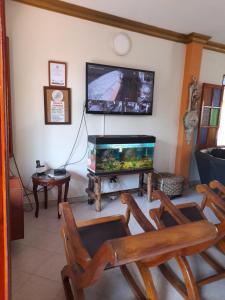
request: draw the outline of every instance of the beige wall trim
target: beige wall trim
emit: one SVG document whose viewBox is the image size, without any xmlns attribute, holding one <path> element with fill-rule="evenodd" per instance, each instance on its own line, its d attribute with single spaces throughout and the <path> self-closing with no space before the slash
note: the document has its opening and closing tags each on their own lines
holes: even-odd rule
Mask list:
<svg viewBox="0 0 225 300">
<path fill-rule="evenodd" d="M 168 40 L 187 44 L 193 42 L 204 44 L 204 48 L 210 50 L 225 53 L 225 44 L 209 41 L 212 38 L 209 36 L 200 34 L 195 32 L 188 34 L 184 34 L 150 25 L 117 16 L 87 8 L 66 2 L 57 0 L 12 0 L 14 1 L 34 6 L 40 8 L 60 13 L 79 18 L 123 29 L 135 32 Z"/>
<path fill-rule="evenodd" d="M 208 41 L 206 45 L 205 44 L 204 49 L 210 50 L 218 52 L 225 53 L 225 44 L 219 43 L 212 41 Z"/>
<path fill-rule="evenodd" d="M 185 43 L 189 44 L 188 43 L 194 42 L 202 44 L 207 44 L 207 42 L 212 38 L 209 36 L 193 32 L 191 33 L 186 35 L 185 42 Z"/>
</svg>

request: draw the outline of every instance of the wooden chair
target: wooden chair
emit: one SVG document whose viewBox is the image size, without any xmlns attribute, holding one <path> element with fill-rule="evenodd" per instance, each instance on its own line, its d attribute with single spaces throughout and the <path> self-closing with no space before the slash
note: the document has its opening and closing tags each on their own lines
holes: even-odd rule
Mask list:
<svg viewBox="0 0 225 300">
<path fill-rule="evenodd" d="M 162 229 L 167 227 L 171 228 L 181 224 L 186 224 L 207 219 L 204 213 L 204 209 L 207 207 L 211 209 L 216 216 L 219 217 L 220 223 L 216 225 L 218 231 L 218 235 L 214 242 L 213 246 L 218 246 L 225 236 L 225 215 L 220 212 L 224 204 L 218 195 L 217 195 L 206 185 L 198 185 L 196 189 L 204 195 L 202 202 L 200 206 L 196 202 L 182 204 L 178 205 L 174 205 L 166 195 L 160 191 L 154 192 L 154 196 L 161 201 L 160 208 L 150 210 L 150 216 L 155 222 L 157 229 Z M 190 282 L 195 293 L 195 299 L 200 299 L 200 288 L 205 285 L 218 280 L 225 278 L 225 268 L 220 264 L 210 255 L 205 251 L 198 251 L 200 255 L 204 260 L 215 272 L 215 274 L 205 278 L 198 280 L 193 275 L 190 265 L 185 257 L 180 257 L 177 261 L 181 269 L 185 268 L 185 271 L 188 277 L 191 278 Z M 168 265 L 169 264 L 165 264 L 159 267 L 164 275 L 177 290 L 185 299 L 189 299 L 187 295 L 188 287 L 185 281 L 186 288 L 183 283 Z"/>
<path fill-rule="evenodd" d="M 217 205 L 215 212 L 216 215 L 221 224 L 217 224 L 217 226 L 223 226 L 221 225 L 224 221 L 225 217 L 225 186 L 218 181 L 216 180 L 209 182 L 209 184 L 210 188 L 216 191 L 220 199 L 216 200 L 219 204 L 219 206 Z M 220 240 L 217 245 L 218 249 L 224 254 L 225 254 L 225 238 L 224 238 Z M 215 196 L 216 195 L 212 196 L 215 197 Z M 219 213 L 218 211 L 219 209 Z"/>
<path fill-rule="evenodd" d="M 127 263 L 142 261 L 151 261 L 151 264 L 155 266 L 173 256 L 177 255 L 177 253 L 186 254 L 186 250 L 190 247 L 194 247 L 200 243 L 210 243 L 216 238 L 217 234 L 215 226 L 205 221 L 193 224 L 183 225 L 173 228 L 163 230 L 159 232 L 148 232 L 132 236 L 127 225 L 130 213 L 128 211 L 126 216 L 120 215 L 94 219 L 76 224 L 69 203 L 61 203 L 60 208 L 64 222 L 61 232 L 63 237 L 67 261 L 67 265 L 61 271 L 66 297 L 67 300 L 75 299 L 80 300 L 85 299 L 84 294 L 84 289 L 94 284 L 101 277 L 104 270 L 116 267 L 120 267 L 122 273 L 128 282 L 136 298 L 140 300 L 148 299 L 140 289 L 131 275 L 126 265 Z M 152 280 L 148 286 L 154 296 L 153 300 L 157 299 L 153 282 Z M 146 229 L 153 229 L 149 222 Z"/>
</svg>

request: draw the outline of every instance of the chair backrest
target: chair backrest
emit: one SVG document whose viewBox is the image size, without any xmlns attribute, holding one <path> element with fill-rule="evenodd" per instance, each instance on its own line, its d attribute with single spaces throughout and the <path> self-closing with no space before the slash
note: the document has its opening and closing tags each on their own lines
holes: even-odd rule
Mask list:
<svg viewBox="0 0 225 300">
<path fill-rule="evenodd" d="M 129 222 L 130 214 L 131 212 L 134 217 L 143 230 L 146 232 L 154 231 L 155 229 L 153 226 L 143 213 L 130 193 L 122 193 L 120 199 L 122 203 L 127 205 L 127 213 L 126 211 L 127 219 L 127 223 Z"/>
<path fill-rule="evenodd" d="M 225 204 L 224 200 L 211 189 L 208 185 L 204 184 L 199 184 L 198 186 L 197 184 L 196 190 L 204 195 L 203 205 L 209 207 L 221 222 L 221 223 L 225 223 Z M 217 181 L 213 181 L 210 185 L 212 188 L 216 188 L 220 187 L 220 185 Z"/>
<path fill-rule="evenodd" d="M 214 180 L 209 183 L 210 188 L 217 191 L 219 196 L 224 200 L 224 208 L 225 206 L 225 187 L 222 183 L 217 180 Z"/>
<path fill-rule="evenodd" d="M 179 209 L 175 206 L 167 195 L 163 192 L 159 190 L 155 190 L 153 193 L 153 197 L 157 199 L 160 199 L 161 203 L 160 204 L 160 214 L 162 214 L 164 212 L 165 208 L 168 209 L 173 218 L 175 219 L 178 224 L 183 224 L 190 223 L 190 221 L 187 217 L 183 215 Z"/>
<path fill-rule="evenodd" d="M 77 225 L 74 218 L 71 207 L 68 203 L 61 203 L 60 205 L 60 209 L 64 222 L 64 224 L 61 229 L 61 232 L 64 239 L 64 244 L 66 252 L 67 260 L 68 263 L 72 265 L 75 263 L 80 263 L 78 264 L 84 268 L 85 268 L 91 259 L 87 251 L 84 247 L 78 232 Z"/>
</svg>

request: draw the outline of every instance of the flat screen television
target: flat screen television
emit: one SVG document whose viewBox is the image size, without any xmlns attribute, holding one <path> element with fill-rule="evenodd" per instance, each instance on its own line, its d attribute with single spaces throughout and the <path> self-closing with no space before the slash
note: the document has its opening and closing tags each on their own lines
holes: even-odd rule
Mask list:
<svg viewBox="0 0 225 300">
<path fill-rule="evenodd" d="M 86 63 L 86 113 L 103 114 L 109 114 L 152 115 L 154 80 L 154 72 L 150 71 L 127 68 L 90 63 Z"/>
</svg>

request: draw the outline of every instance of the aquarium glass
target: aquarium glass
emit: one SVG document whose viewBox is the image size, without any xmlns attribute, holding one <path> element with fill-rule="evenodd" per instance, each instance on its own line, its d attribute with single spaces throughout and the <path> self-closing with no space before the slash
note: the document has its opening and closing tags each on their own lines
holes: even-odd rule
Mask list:
<svg viewBox="0 0 225 300">
<path fill-rule="evenodd" d="M 88 169 L 96 173 L 100 173 L 121 172 L 135 170 L 149 169 L 153 168 L 153 159 L 154 149 L 155 143 L 146 143 L 108 144 L 94 144 L 89 141 L 88 165 Z"/>
</svg>

